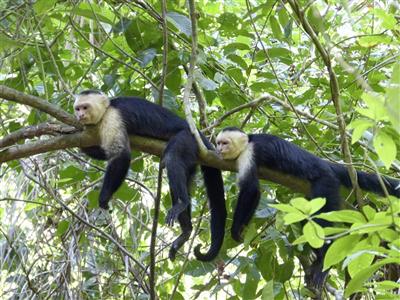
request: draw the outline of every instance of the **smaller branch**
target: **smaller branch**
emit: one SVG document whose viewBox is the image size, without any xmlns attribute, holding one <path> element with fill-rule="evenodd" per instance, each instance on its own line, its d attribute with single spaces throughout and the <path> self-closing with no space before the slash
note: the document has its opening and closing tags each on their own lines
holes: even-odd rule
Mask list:
<svg viewBox="0 0 400 300">
<path fill-rule="evenodd" d="M 77 121 L 75 117 L 66 112 L 55 105 L 36 96 L 28 95 L 16 90 L 0 84 L 0 97 L 4 99 L 12 101 L 32 107 L 44 112 L 52 116 L 59 121 L 77 128 L 82 129 L 82 125 Z"/>
<path fill-rule="evenodd" d="M 2 139 L 0 141 L 0 149 L 16 144 L 19 140 L 30 139 L 44 135 L 52 135 L 73 133 L 77 131 L 76 127 L 71 127 L 60 124 L 47 123 L 43 123 L 37 125 L 31 126 L 17 130 L 11 133 Z"/>
<path fill-rule="evenodd" d="M 208 127 L 201 131 L 206 132 L 221 124 L 227 117 L 246 108 L 254 108 L 258 106 L 263 102 L 269 100 L 273 100 L 273 96 L 268 94 L 263 94 L 262 96 L 257 99 L 247 103 L 240 105 L 229 111 L 222 116 L 216 120 Z"/>
</svg>

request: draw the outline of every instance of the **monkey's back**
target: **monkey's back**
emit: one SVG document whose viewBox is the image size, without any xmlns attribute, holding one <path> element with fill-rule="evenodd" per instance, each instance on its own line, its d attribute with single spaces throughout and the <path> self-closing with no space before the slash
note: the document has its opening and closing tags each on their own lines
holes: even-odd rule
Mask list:
<svg viewBox="0 0 400 300">
<path fill-rule="evenodd" d="M 128 132 L 128 134 L 132 134 L 156 138 L 164 140 L 168 140 L 169 139 L 178 132 L 185 129 L 190 130 L 187 122 L 167 109 L 144 99 L 137 97 L 118 97 L 110 100 L 110 106 L 118 109 L 122 117 Z"/>
</svg>

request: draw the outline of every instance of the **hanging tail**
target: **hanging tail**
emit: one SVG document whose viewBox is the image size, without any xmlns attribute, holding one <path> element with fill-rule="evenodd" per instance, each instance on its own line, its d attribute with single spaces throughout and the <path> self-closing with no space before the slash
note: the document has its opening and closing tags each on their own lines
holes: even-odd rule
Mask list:
<svg viewBox="0 0 400 300">
<path fill-rule="evenodd" d="M 361 189 L 375 193 L 384 196 L 385 194 L 383 190 L 377 175 L 372 173 L 369 173 L 361 171 L 357 171 L 358 183 Z M 352 184 L 347 170 L 344 166 L 332 163 L 330 166 L 341 182 L 341 184 L 348 188 L 352 188 Z M 400 180 L 393 179 L 386 176 L 381 176 L 386 188 L 388 194 L 400 198 Z"/>
<path fill-rule="evenodd" d="M 200 166 L 203 174 L 206 190 L 208 196 L 211 216 L 211 245 L 208 251 L 204 254 L 200 252 L 201 244 L 197 245 L 194 249 L 194 253 L 197 259 L 201 261 L 211 261 L 218 255 L 223 243 L 225 231 L 225 225 L 227 213 L 226 210 L 222 175 L 220 170 L 215 168 L 204 166 Z"/>
</svg>

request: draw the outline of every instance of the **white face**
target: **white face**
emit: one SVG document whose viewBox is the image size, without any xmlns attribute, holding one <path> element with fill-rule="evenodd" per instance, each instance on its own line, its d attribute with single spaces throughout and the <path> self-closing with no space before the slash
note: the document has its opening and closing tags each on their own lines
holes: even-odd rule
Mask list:
<svg viewBox="0 0 400 300">
<path fill-rule="evenodd" d="M 246 148 L 248 144 L 248 137 L 245 133 L 238 131 L 221 131 L 218 135 L 216 139 L 217 147 L 217 152 L 221 155 L 223 159 L 229 160 L 233 160 L 237 158 Z"/>
<path fill-rule="evenodd" d="M 82 95 L 77 95 L 74 105 L 75 115 L 80 123 L 84 125 L 93 125 L 98 123 L 102 118 L 105 112 L 109 105 L 109 100 L 106 95 L 101 94 L 97 94 L 93 93 L 94 94 Z"/>
</svg>

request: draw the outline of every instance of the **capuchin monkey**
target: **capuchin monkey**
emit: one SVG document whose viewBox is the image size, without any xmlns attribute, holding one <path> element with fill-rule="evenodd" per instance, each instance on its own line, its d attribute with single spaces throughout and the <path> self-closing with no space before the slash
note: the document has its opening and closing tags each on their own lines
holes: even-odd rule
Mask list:
<svg viewBox="0 0 400 300">
<path fill-rule="evenodd" d="M 108 209 L 108 203 L 114 193 L 124 181 L 130 166 L 131 154 L 129 135 L 136 135 L 168 141 L 163 154 L 163 163 L 167 171 L 172 201 L 172 206 L 166 217 L 166 223 L 171 226 L 177 219 L 183 231 L 180 236 L 174 240 L 169 252 L 169 259 L 174 260 L 177 252 L 180 248 L 189 238 L 192 230 L 191 215 L 191 206 L 189 192 L 189 186 L 195 173 L 199 150 L 197 143 L 190 130 L 187 122 L 164 108 L 148 101 L 134 97 L 118 97 L 110 100 L 106 95 L 101 92 L 93 90 L 86 90 L 77 95 L 74 105 L 75 114 L 79 121 L 86 127 L 96 127 L 100 137 L 100 145 L 80 149 L 92 158 L 109 161 L 107 167 L 99 197 L 99 206 L 104 209 Z M 211 245 L 207 253 L 201 254 L 199 258 L 207 261 L 215 258 L 219 251 L 223 242 L 226 217 L 226 211 L 222 175 L 219 169 L 201 165 L 211 212 Z M 205 137 L 200 136 L 208 149 L 214 148 Z"/>
<path fill-rule="evenodd" d="M 320 197 L 326 198 L 326 205 L 317 213 L 333 211 L 341 208 L 341 198 L 339 192 L 340 184 L 351 189 L 352 185 L 347 170 L 344 166 L 326 161 L 279 137 L 267 134 L 248 134 L 235 127 L 227 127 L 220 132 L 216 139 L 218 153 L 226 160 L 236 160 L 238 171 L 239 196 L 234 213 L 233 222 L 231 229 L 232 238 L 238 242 L 242 241 L 242 233 L 244 226 L 248 224 L 258 205 L 260 197 L 260 192 L 257 171 L 257 167 L 265 167 L 306 180 L 311 183 L 311 194 L 306 196 L 310 199 Z M 323 261 L 327 248 L 326 244 L 321 248 L 316 250 L 316 258 L 306 275 L 306 282 L 308 286 L 320 288 L 324 284 L 328 271 L 322 272 Z M 362 189 L 382 195 L 385 195 L 376 175 L 357 171 L 358 183 Z M 400 181 L 386 177 L 382 177 L 388 193 L 400 198 Z M 316 221 L 322 226 L 328 226 L 330 222 L 320 220 Z"/>
</svg>

